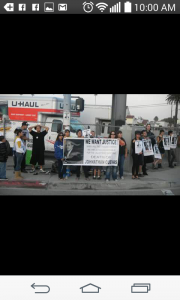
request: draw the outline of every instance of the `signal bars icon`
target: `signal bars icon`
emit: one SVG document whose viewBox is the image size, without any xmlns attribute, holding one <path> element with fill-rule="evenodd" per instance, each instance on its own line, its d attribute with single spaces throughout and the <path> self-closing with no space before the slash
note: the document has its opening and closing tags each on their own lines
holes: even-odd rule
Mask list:
<svg viewBox="0 0 180 300">
<path fill-rule="evenodd" d="M 110 8 L 110 13 L 120 13 L 121 11 L 121 2 L 120 2 L 116 4 Z"/>
</svg>

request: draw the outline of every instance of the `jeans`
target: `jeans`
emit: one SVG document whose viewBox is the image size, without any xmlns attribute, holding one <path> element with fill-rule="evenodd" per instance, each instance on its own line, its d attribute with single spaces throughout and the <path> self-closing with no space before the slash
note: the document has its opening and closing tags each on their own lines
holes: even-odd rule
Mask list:
<svg viewBox="0 0 180 300">
<path fill-rule="evenodd" d="M 0 162 L 0 179 L 5 179 L 6 177 L 6 162 Z"/>
<path fill-rule="evenodd" d="M 168 149 L 168 158 L 169 166 L 172 166 L 175 159 L 175 154 L 174 149 L 170 149 L 169 151 Z"/>
<path fill-rule="evenodd" d="M 117 167 L 115 166 L 108 166 L 106 169 L 106 179 L 110 180 L 110 174 L 112 171 L 112 176 L 113 180 L 116 180 L 117 178 Z"/>
<path fill-rule="evenodd" d="M 63 163 L 61 159 L 59 160 L 58 161 L 58 170 L 59 178 L 62 179 L 64 174 L 66 173 L 66 166 L 63 166 Z"/>
<path fill-rule="evenodd" d="M 25 170 L 26 164 L 26 151 L 23 156 L 22 162 L 21 165 L 21 171 Z"/>
<path fill-rule="evenodd" d="M 21 171 L 21 165 L 23 158 L 24 154 L 16 152 L 15 154 L 16 158 L 16 162 L 15 171 Z"/>
<path fill-rule="evenodd" d="M 123 169 L 125 157 L 125 155 L 119 155 L 119 159 L 118 163 L 119 169 L 119 173 L 120 179 L 123 175 Z"/>
<path fill-rule="evenodd" d="M 14 166 L 14 171 L 16 167 L 16 151 L 13 150 L 13 154 Z"/>
</svg>

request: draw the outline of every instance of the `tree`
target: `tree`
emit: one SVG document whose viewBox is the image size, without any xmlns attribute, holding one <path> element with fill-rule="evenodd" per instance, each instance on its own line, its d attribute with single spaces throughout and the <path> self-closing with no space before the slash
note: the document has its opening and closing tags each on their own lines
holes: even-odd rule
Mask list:
<svg viewBox="0 0 180 300">
<path fill-rule="evenodd" d="M 167 100 L 168 104 L 174 104 L 176 105 L 175 114 L 174 127 L 177 127 L 178 109 L 178 105 L 180 102 L 180 94 L 168 94 L 167 99 L 166 97 L 166 102 Z"/>
<path fill-rule="evenodd" d="M 155 123 L 156 122 L 160 119 L 156 116 L 154 118 Z"/>
</svg>

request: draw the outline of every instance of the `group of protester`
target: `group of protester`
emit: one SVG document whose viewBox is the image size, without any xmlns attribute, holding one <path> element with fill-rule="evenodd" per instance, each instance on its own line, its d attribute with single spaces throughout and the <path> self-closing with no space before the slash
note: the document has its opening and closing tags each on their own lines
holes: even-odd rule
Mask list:
<svg viewBox="0 0 180 300">
<path fill-rule="evenodd" d="M 163 144 L 163 136 L 165 132 L 163 129 L 161 129 L 158 137 L 156 138 L 154 134 L 151 130 L 151 125 L 147 124 L 146 129 L 147 130 L 137 131 L 135 133 L 135 137 L 132 141 L 132 156 L 133 160 L 132 173 L 132 179 L 138 179 L 147 175 L 147 169 L 146 165 L 149 163 L 152 163 L 153 169 L 163 168 L 162 167 L 162 160 L 165 153 L 165 150 Z M 156 159 L 155 160 L 154 155 L 145 156 L 143 155 L 143 151 L 137 154 L 135 152 L 135 141 L 142 140 L 148 140 L 146 139 L 150 139 L 152 144 L 152 148 L 154 148 L 154 145 L 157 144 L 159 151 L 161 155 L 161 159 Z M 174 149 L 167 150 L 168 152 L 168 158 L 169 166 L 170 168 L 174 168 L 175 153 Z M 171 136 L 173 135 L 173 131 L 169 130 L 171 131 L 168 131 L 168 135 Z"/>
<path fill-rule="evenodd" d="M 44 138 L 50 128 L 44 126 L 38 125 L 28 128 L 28 122 L 23 122 L 21 127 L 16 128 L 15 132 L 14 146 L 13 150 L 15 179 L 20 180 L 24 179 L 20 173 L 28 173 L 26 170 L 26 153 L 27 141 L 29 141 L 29 133 L 33 138 L 32 156 L 30 161 L 32 168 L 30 172 L 36 174 L 36 163 L 40 166 L 40 173 L 47 173 L 43 168 L 44 162 L 44 153 L 45 149 Z M 148 175 L 146 166 L 148 163 L 152 163 L 154 169 L 158 168 L 162 168 L 162 161 L 165 151 L 163 145 L 163 141 L 164 129 L 161 130 L 157 139 L 151 130 L 151 126 L 147 125 L 145 130 L 135 132 L 135 137 L 132 141 L 132 156 L 133 160 L 132 173 L 132 179 L 138 179 L 144 175 Z M 118 166 L 106 166 L 106 176 L 105 178 L 107 182 L 109 181 L 112 173 L 112 179 L 117 182 L 118 167 L 119 169 L 119 176 L 123 181 L 124 162 L 127 157 L 128 153 L 126 141 L 123 137 L 122 131 L 115 132 L 114 130 L 110 132 L 109 139 L 119 139 L 119 147 Z M 70 131 L 66 128 L 65 133 L 61 132 L 58 133 L 54 146 L 55 153 L 55 157 L 58 162 L 58 175 L 60 180 L 67 178 L 66 171 L 67 166 L 63 164 L 64 160 L 65 160 L 63 152 L 64 142 L 64 138 L 70 138 Z M 162 159 L 154 159 L 154 155 L 146 156 L 143 155 L 143 151 L 137 154 L 135 151 L 135 141 L 142 140 L 151 139 L 152 145 L 153 147 L 157 143 Z M 10 145 L 3 135 L 0 136 L 0 180 L 7 180 L 6 175 L 6 164 L 8 156 L 10 152 Z M 174 167 L 173 163 L 175 159 L 174 149 L 170 149 L 168 152 L 168 159 L 170 169 Z M 94 167 L 93 168 L 93 179 L 101 179 L 102 166 Z M 86 181 L 87 179 L 88 181 L 90 168 L 89 166 L 83 166 L 82 168 L 84 172 Z M 80 175 L 81 166 L 76 166 L 76 178 L 79 179 Z M 83 138 L 82 131 L 80 128 L 77 132 L 77 138 Z M 95 138 L 96 136 L 94 131 L 91 131 L 91 138 Z M 170 131 L 167 134 L 171 136 L 174 132 Z"/>
</svg>

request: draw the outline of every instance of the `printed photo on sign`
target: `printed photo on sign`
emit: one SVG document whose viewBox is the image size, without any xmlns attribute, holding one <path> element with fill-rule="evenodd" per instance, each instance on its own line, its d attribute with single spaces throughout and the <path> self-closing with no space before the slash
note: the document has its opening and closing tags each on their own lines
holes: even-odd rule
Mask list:
<svg viewBox="0 0 180 300">
<path fill-rule="evenodd" d="M 172 135 L 170 139 L 170 148 L 171 148 L 175 149 L 177 146 L 177 135 Z"/>
<path fill-rule="evenodd" d="M 161 159 L 162 157 L 161 158 L 161 153 L 160 152 L 157 144 L 155 144 L 154 147 L 154 158 Z"/>
<path fill-rule="evenodd" d="M 170 136 L 168 135 L 164 135 L 163 138 L 163 144 L 164 150 L 170 150 Z"/>
<path fill-rule="evenodd" d="M 76 139 L 64 139 L 64 156 L 65 160 L 64 161 L 64 165 L 82 165 L 83 163 L 84 145 L 84 139 L 78 139 L 74 138 Z"/>
<path fill-rule="evenodd" d="M 137 139 L 135 142 L 135 153 L 137 154 L 141 153 L 143 148 L 143 144 L 141 140 L 138 141 Z"/>
<path fill-rule="evenodd" d="M 85 130 L 84 129 L 82 133 L 83 137 L 88 138 L 90 137 L 91 130 L 89 129 Z"/>
<path fill-rule="evenodd" d="M 143 148 L 144 156 L 147 156 L 154 155 L 154 152 L 153 151 L 151 139 L 145 139 L 141 141 L 144 143 L 143 144 Z"/>
</svg>

